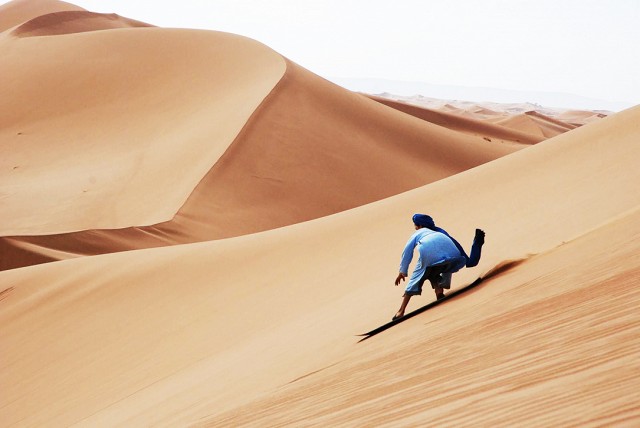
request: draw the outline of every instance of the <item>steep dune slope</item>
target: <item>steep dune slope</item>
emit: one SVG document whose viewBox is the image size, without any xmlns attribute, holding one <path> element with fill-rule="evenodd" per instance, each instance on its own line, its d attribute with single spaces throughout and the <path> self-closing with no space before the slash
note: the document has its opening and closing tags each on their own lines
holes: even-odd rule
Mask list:
<svg viewBox="0 0 640 428">
<path fill-rule="evenodd" d="M 282 396 L 295 398 L 294 415 L 333 421 L 385 422 L 361 410 L 374 408 L 376 396 L 393 405 L 401 395 L 406 413 L 390 412 L 388 417 L 413 421 L 462 413 L 467 424 L 474 419 L 463 408 L 481 398 L 491 398 L 481 410 L 482 420 L 492 421 L 491 405 L 497 418 L 506 405 L 525 409 L 512 414 L 513 425 L 537 417 L 552 423 L 571 420 L 577 409 L 586 409 L 585 420 L 628 415 L 637 381 L 628 378 L 629 352 L 638 346 L 637 296 L 630 286 L 640 267 L 628 258 L 637 252 L 639 194 L 628 191 L 627 183 L 640 180 L 637 167 L 640 108 L 635 108 L 413 191 L 318 220 L 232 239 L 79 259 L 1 272 L 3 347 L 9 350 L 1 371 L 0 385 L 11 399 L 0 403 L 3 421 L 26 424 L 57 424 L 184 425 L 212 417 L 228 423 L 229 412 L 262 398 L 249 407 L 257 418 L 279 417 L 272 410 Z M 480 268 L 457 275 L 454 288 L 502 261 L 553 251 L 514 268 L 511 273 L 496 278 L 474 293 L 442 306 L 433 325 L 426 328 L 422 317 L 366 343 L 364 352 L 353 335 L 386 321 L 399 303 L 400 290 L 392 286 L 401 247 L 411 232 L 410 214 L 424 210 L 466 244 L 477 225 L 487 229 L 488 241 Z M 607 354 L 591 355 L 588 367 L 578 362 L 586 351 L 601 350 L 607 322 L 620 324 Z M 451 393 L 446 406 L 435 410 L 432 401 L 443 397 L 416 393 L 425 385 L 434 390 L 444 384 Z M 305 376 L 302 385 L 320 393 L 308 402 L 298 388 L 283 385 L 324 368 L 327 376 Z M 572 394 L 561 408 L 549 397 L 566 397 L 568 375 L 577 386 L 599 394 Z M 585 285 L 600 287 L 618 283 L 629 294 L 623 299 L 618 291 L 595 297 Z M 377 385 L 371 378 L 365 389 L 354 371 L 367 370 L 380 361 Z M 494 338 L 508 358 L 489 351 L 483 338 Z M 433 371 L 442 358 L 463 370 Z M 323 393 L 343 393 L 348 399 L 338 404 Z M 325 387 L 321 380 L 335 381 L 343 372 L 349 375 L 334 387 Z M 539 406 L 531 406 L 519 389 L 535 396 Z M 584 329 L 601 320 L 604 324 L 587 335 Z M 477 370 L 463 366 L 473 356 Z M 551 326 L 560 326 L 557 336 L 549 335 Z M 409 368 L 390 363 L 400 358 Z M 362 365 L 363 351 L 372 365 Z"/>
<path fill-rule="evenodd" d="M 636 255 L 640 249 L 640 209 L 567 244 L 535 257 L 500 275 L 492 277 L 479 288 L 347 350 L 334 364 L 325 363 L 250 403 L 221 414 L 211 408 L 211 416 L 193 426 L 295 426 L 299 424 L 334 426 L 636 426 L 640 421 L 640 409 L 633 397 L 640 386 L 640 379 L 635 375 L 640 369 L 640 316 L 636 313 L 640 300 L 640 263 Z"/>
<path fill-rule="evenodd" d="M 225 237 L 265 230 L 328 215 L 374 201 L 441 179 L 511 153 L 521 148 L 490 143 L 479 137 L 473 137 L 425 122 L 385 107 L 335 85 L 290 62 L 287 73 L 235 142 L 203 181 L 202 188 L 180 211 L 174 220 L 184 230 L 201 228 L 194 219 L 203 218 L 203 211 L 216 213 L 212 219 L 222 226 L 216 226 L 210 221 L 208 226 L 216 228 L 214 237 Z"/>
</svg>

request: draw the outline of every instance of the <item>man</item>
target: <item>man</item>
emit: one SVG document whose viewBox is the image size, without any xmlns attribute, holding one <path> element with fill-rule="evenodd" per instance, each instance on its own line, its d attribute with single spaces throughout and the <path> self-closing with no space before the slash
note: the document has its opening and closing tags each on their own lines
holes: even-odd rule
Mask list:
<svg viewBox="0 0 640 428">
<path fill-rule="evenodd" d="M 432 218 L 424 214 L 415 214 L 412 218 L 416 231 L 409 239 L 402 254 L 399 273 L 395 281 L 396 287 L 407 278 L 409 265 L 412 259 L 414 248 L 418 249 L 419 259 L 406 287 L 401 306 L 392 319 L 394 320 L 403 316 L 407 305 L 412 296 L 421 294 L 423 285 L 426 280 L 430 282 L 438 300 L 445 298 L 444 289 L 450 289 L 451 275 L 464 267 L 472 267 L 477 265 L 481 256 L 481 249 L 484 242 L 485 233 L 481 229 L 476 229 L 476 233 L 470 256 L 467 255 L 461 245 L 444 230 L 436 226 Z"/>
</svg>

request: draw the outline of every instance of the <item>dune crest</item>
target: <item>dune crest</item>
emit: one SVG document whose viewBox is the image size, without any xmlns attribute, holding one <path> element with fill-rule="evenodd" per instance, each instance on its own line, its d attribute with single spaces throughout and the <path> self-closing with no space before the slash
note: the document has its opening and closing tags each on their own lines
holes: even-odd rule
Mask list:
<svg viewBox="0 0 640 428">
<path fill-rule="evenodd" d="M 108 14 L 96 13 L 85 11 L 63 11 L 43 15 L 25 22 L 12 30 L 10 34 L 16 37 L 26 37 L 47 36 L 69 34 L 121 28 L 152 27 L 152 25 L 120 16 L 116 14 Z"/>
<path fill-rule="evenodd" d="M 0 6 L 0 33 L 6 30 L 43 15 L 56 12 L 67 11 L 87 11 L 83 8 L 63 1 L 55 0 L 13 0 Z"/>
</svg>

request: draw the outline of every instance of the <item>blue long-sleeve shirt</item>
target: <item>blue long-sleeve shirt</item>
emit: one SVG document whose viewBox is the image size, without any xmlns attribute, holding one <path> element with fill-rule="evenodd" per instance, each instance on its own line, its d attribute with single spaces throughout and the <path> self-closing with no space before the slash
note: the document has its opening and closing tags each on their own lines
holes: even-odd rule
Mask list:
<svg viewBox="0 0 640 428">
<path fill-rule="evenodd" d="M 418 247 L 419 261 L 413 276 L 417 276 L 418 271 L 423 273 L 427 267 L 439 264 L 452 262 L 452 271 L 456 271 L 465 266 L 468 257 L 458 249 L 454 241 L 446 234 L 426 228 L 420 228 L 409 239 L 404 249 L 402 256 L 399 270 L 406 275 L 408 274 L 408 268 L 413 256 L 414 248 Z"/>
<path fill-rule="evenodd" d="M 481 256 L 482 243 L 474 239 L 470 256 L 468 256 L 459 242 L 452 237 L 442 228 L 435 227 L 434 229 L 424 228 L 418 229 L 410 238 L 407 243 L 402 254 L 399 271 L 406 275 L 413 256 L 414 248 L 419 245 L 428 244 L 424 249 L 419 249 L 421 257 L 421 267 L 429 266 L 447 261 L 451 261 L 458 257 L 464 258 L 464 263 L 454 269 L 457 270 L 463 267 L 473 267 L 478 264 Z M 442 235 L 449 239 L 441 239 Z M 451 244 L 455 247 L 456 251 L 452 249 Z M 441 234 L 438 238 L 438 233 Z"/>
</svg>

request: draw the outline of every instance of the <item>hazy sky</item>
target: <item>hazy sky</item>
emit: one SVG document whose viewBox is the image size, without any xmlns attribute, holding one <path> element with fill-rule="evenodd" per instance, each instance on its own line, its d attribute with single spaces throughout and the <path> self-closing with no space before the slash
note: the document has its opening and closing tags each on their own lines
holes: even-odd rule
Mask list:
<svg viewBox="0 0 640 428">
<path fill-rule="evenodd" d="M 122 0 L 68 0 L 72 3 L 96 12 L 112 12 L 160 26 L 208 29 L 231 32 L 256 39 L 301 65 L 324 77 L 370 77 L 441 84 L 570 93 L 611 101 L 640 102 L 640 0 L 421 0 L 260 0 L 182 0 L 178 1 Z"/>
</svg>

